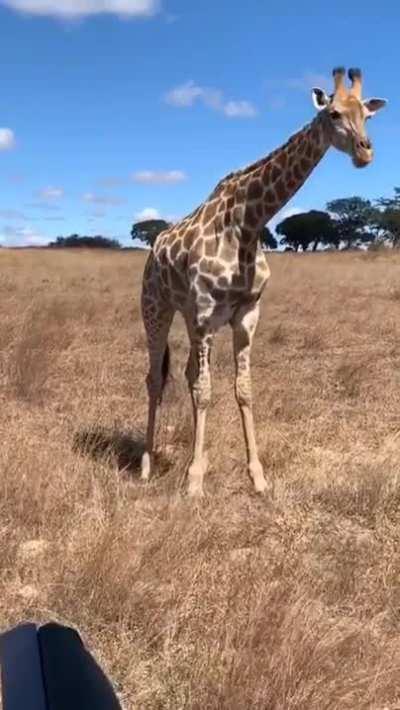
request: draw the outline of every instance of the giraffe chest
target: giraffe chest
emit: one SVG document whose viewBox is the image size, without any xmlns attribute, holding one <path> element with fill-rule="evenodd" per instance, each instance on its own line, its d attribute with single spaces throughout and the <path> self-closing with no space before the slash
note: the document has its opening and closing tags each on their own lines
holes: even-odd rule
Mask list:
<svg viewBox="0 0 400 710">
<path fill-rule="evenodd" d="M 165 246 L 166 234 L 164 240 L 161 236 L 157 241 L 155 252 L 156 279 L 163 298 L 174 308 L 184 313 L 194 311 L 200 319 L 212 319 L 214 323 L 223 324 L 228 322 L 238 307 L 258 301 L 270 274 L 269 267 L 260 246 L 243 247 L 238 239 L 220 241 L 219 248 L 207 256 L 207 249 L 184 248 L 181 244 L 175 252 Z"/>
<path fill-rule="evenodd" d="M 211 318 L 217 326 L 222 325 L 230 321 L 234 313 L 239 307 L 256 302 L 260 297 L 264 289 L 270 274 L 269 268 L 261 248 L 252 260 L 227 262 L 223 264 L 210 260 L 211 264 L 200 263 L 197 268 L 193 268 L 190 285 L 191 297 L 196 306 L 196 310 L 200 317 Z"/>
</svg>

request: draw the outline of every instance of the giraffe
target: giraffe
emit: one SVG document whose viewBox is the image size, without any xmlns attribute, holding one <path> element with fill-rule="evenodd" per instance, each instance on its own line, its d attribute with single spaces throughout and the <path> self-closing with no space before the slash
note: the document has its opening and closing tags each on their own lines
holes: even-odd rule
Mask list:
<svg viewBox="0 0 400 710">
<path fill-rule="evenodd" d="M 317 113 L 312 122 L 293 135 L 284 145 L 260 160 L 223 178 L 208 198 L 191 214 L 158 236 L 144 268 L 142 287 L 142 312 L 147 338 L 150 366 L 147 378 L 148 398 L 148 418 L 146 444 L 141 466 L 141 479 L 147 481 L 151 473 L 157 408 L 160 404 L 169 369 L 168 334 L 174 314 L 177 310 L 184 316 L 190 343 L 190 352 L 185 372 L 193 405 L 194 439 L 192 458 L 187 472 L 189 496 L 203 496 L 203 481 L 208 465 L 205 443 L 206 416 L 211 396 L 210 359 L 214 335 L 221 326 L 231 324 L 235 365 L 235 393 L 241 416 L 247 456 L 247 469 L 256 492 L 262 493 L 268 488 L 257 450 L 252 404 L 250 361 L 251 348 L 259 317 L 260 298 L 271 274 L 260 244 L 260 233 L 264 225 L 279 211 L 304 183 L 330 146 L 348 154 L 357 168 L 368 165 L 373 159 L 373 149 L 365 128 L 365 121 L 386 104 L 384 99 L 362 99 L 362 75 L 359 69 L 349 69 L 350 87 L 346 85 L 344 68 L 333 69 L 334 91 L 329 97 L 321 88 L 313 88 L 312 97 Z"/>
</svg>

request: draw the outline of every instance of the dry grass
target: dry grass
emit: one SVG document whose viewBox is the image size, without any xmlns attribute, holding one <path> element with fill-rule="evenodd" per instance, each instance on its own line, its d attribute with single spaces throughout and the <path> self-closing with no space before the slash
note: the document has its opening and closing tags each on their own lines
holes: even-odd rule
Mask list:
<svg viewBox="0 0 400 710">
<path fill-rule="evenodd" d="M 211 470 L 206 482 L 208 497 L 200 507 L 192 507 L 180 492 L 190 447 L 190 405 L 182 374 L 187 349 L 180 319 L 172 333 L 174 378 L 160 420 L 157 474 L 146 489 L 136 479 L 145 421 L 145 350 L 138 303 L 143 257 L 135 253 L 0 252 L 0 435 L 0 615 L 2 628 L 26 618 L 42 621 L 53 618 L 78 626 L 115 682 L 127 709 L 154 709 L 379 710 L 399 708 L 400 631 L 400 343 L 399 256 L 342 254 L 271 256 L 272 279 L 263 301 L 263 313 L 254 350 L 255 405 L 261 453 L 273 485 L 270 499 L 255 498 L 245 473 L 243 440 L 233 394 L 230 332 L 219 336 L 214 359 L 214 394 L 208 429 Z"/>
</svg>

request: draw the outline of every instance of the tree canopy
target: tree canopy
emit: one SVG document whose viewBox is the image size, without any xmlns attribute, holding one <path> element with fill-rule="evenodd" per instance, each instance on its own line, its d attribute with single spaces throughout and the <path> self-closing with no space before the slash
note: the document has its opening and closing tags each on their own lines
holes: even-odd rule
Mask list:
<svg viewBox="0 0 400 710">
<path fill-rule="evenodd" d="M 77 234 L 73 234 L 66 237 L 59 236 L 54 242 L 50 242 L 48 246 L 54 248 L 101 248 L 116 249 L 120 248 L 119 242 L 115 239 L 104 237 L 100 235 L 92 236 L 81 236 Z"/>
<path fill-rule="evenodd" d="M 278 245 L 278 241 L 267 226 L 264 226 L 260 236 L 261 246 L 267 249 L 273 250 L 277 249 Z"/>
<path fill-rule="evenodd" d="M 377 225 L 383 232 L 382 237 L 390 242 L 394 248 L 400 246 L 400 187 L 395 187 L 393 196 L 389 198 L 380 198 L 376 201 L 380 209 L 378 213 Z"/>
<path fill-rule="evenodd" d="M 314 210 L 304 213 L 300 213 L 289 216 L 277 225 L 276 231 L 281 237 L 280 244 L 298 251 L 300 246 L 304 252 L 311 246 L 314 252 L 320 244 L 337 246 L 338 242 L 338 237 L 335 222 L 327 212 Z"/>
<path fill-rule="evenodd" d="M 343 242 L 347 249 L 373 241 L 375 237 L 374 227 L 377 216 L 377 210 L 372 206 L 371 201 L 357 196 L 336 199 L 327 203 L 327 209 L 333 216 L 338 236 L 340 242 Z"/>
<path fill-rule="evenodd" d="M 152 247 L 158 235 L 163 231 L 169 228 L 171 224 L 162 219 L 153 219 L 151 220 L 145 220 L 133 224 L 131 231 L 131 235 L 132 239 L 137 239 Z"/>
</svg>

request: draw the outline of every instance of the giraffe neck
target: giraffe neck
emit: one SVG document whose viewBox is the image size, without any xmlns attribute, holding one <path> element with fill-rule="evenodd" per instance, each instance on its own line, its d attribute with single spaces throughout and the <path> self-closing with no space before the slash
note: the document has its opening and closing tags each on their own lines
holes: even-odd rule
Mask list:
<svg viewBox="0 0 400 710">
<path fill-rule="evenodd" d="M 225 178 L 215 190 L 214 196 L 225 197 L 228 205 L 233 203 L 232 197 L 234 197 L 235 207 L 239 210 L 241 226 L 258 236 L 261 229 L 290 199 L 299 189 L 325 154 L 330 145 L 330 135 L 322 117 L 318 115 L 312 122 L 296 133 L 282 146 L 263 159 L 239 172 Z"/>
</svg>

